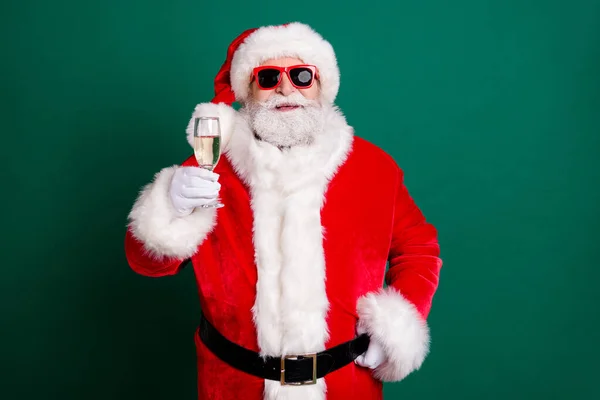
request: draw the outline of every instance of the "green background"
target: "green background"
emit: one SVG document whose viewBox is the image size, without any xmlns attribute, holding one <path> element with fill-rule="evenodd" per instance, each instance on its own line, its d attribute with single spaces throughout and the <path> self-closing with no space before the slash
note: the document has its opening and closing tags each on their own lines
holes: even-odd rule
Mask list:
<svg viewBox="0 0 600 400">
<path fill-rule="evenodd" d="M 193 337 L 199 310 L 191 268 L 172 278 L 152 279 L 133 274 L 126 263 L 122 247 L 126 216 L 139 190 L 161 167 L 180 162 L 191 153 L 183 132 L 195 104 L 212 99 L 212 82 L 231 40 L 248 27 L 299 20 L 308 23 L 329 39 L 337 51 L 343 80 L 337 102 L 359 135 L 383 147 L 404 168 L 409 189 L 430 221 L 439 229 L 444 267 L 431 315 L 432 353 L 421 369 L 402 382 L 385 386 L 386 399 L 598 399 L 599 325 L 598 264 L 600 179 L 600 1 L 505 0 L 334 2 L 139 0 L 67 1 L 11 1 L 0 4 L 1 64 L 2 277 L 0 281 L 0 399 L 195 399 L 196 391 Z M 368 181 L 356 191 L 370 208 Z"/>
</svg>

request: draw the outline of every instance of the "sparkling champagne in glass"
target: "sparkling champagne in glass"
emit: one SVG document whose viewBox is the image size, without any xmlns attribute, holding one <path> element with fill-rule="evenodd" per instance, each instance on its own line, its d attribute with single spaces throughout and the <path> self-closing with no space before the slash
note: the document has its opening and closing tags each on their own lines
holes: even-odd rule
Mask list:
<svg viewBox="0 0 600 400">
<path fill-rule="evenodd" d="M 198 163 L 199 167 L 212 171 L 216 167 L 221 155 L 221 134 L 219 117 L 199 117 L 195 118 L 194 131 L 194 141 L 193 146 L 195 157 Z M 223 207 L 223 204 L 217 202 L 213 204 L 209 204 L 201 207 L 207 208 Z"/>
</svg>

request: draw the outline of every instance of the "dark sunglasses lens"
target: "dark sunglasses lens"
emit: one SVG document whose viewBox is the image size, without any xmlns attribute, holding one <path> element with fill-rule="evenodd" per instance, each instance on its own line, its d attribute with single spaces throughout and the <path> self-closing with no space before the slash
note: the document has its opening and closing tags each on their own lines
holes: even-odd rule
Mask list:
<svg viewBox="0 0 600 400">
<path fill-rule="evenodd" d="M 312 83 L 313 77 L 313 73 L 311 69 L 307 68 L 295 68 L 290 71 L 290 75 L 292 82 L 296 85 L 300 87 L 308 87 Z"/>
<path fill-rule="evenodd" d="M 276 86 L 279 81 L 280 77 L 280 72 L 275 69 L 265 69 L 258 72 L 258 84 L 263 88 L 272 88 Z"/>
</svg>

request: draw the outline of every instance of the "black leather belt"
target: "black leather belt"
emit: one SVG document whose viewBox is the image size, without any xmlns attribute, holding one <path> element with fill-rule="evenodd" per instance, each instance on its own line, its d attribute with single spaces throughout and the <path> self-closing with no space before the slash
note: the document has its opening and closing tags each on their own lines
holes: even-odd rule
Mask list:
<svg viewBox="0 0 600 400">
<path fill-rule="evenodd" d="M 265 379 L 280 381 L 282 385 L 298 385 L 315 384 L 318 378 L 322 378 L 327 374 L 339 369 L 352 362 L 367 350 L 369 343 L 369 337 L 365 334 L 327 350 L 317 353 L 276 357 L 268 356 L 263 358 L 257 353 L 233 343 L 223 336 L 206 318 L 202 316 L 199 329 L 199 335 L 204 345 L 219 358 L 231 366 L 252 375 Z"/>
</svg>

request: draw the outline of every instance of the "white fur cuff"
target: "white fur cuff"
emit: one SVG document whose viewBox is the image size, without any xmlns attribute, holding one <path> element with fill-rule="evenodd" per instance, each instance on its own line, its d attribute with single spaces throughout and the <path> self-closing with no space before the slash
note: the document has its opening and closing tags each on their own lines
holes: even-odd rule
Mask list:
<svg viewBox="0 0 600 400">
<path fill-rule="evenodd" d="M 429 329 L 426 323 L 412 303 L 407 300 L 395 289 L 389 287 L 377 293 L 370 293 L 358 299 L 357 308 L 359 319 L 358 329 L 359 333 L 366 332 L 374 340 L 381 344 L 386 356 L 386 360 L 374 370 L 374 376 L 381 381 L 400 381 L 409 374 L 420 367 L 429 351 Z"/>
<path fill-rule="evenodd" d="M 169 257 L 182 259 L 191 257 L 216 223 L 216 209 L 197 209 L 189 215 L 182 217 L 178 216 L 170 201 L 169 194 L 170 183 L 174 173 L 179 166 L 171 166 L 163 169 L 155 175 L 153 182 L 145 186 L 141 191 L 129 215 L 129 225 L 135 238 L 142 242 L 149 255 L 155 258 Z"/>
</svg>

